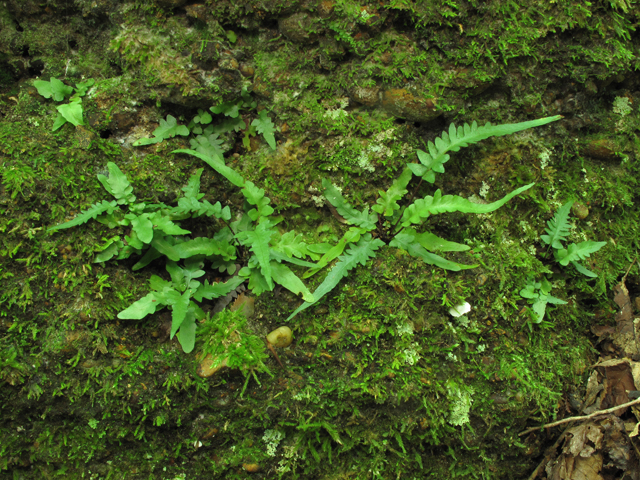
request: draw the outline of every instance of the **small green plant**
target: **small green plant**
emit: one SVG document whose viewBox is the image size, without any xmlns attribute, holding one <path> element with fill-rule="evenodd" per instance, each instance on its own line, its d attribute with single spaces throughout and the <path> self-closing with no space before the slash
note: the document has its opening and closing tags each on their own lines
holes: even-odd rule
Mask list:
<svg viewBox="0 0 640 480">
<path fill-rule="evenodd" d="M 420 227 L 430 216 L 446 212 L 489 213 L 499 208 L 512 198 L 530 188 L 533 184 L 523 186 L 510 193 L 500 200 L 487 204 L 477 204 L 459 196 L 445 195 L 438 189 L 433 196 L 428 195 L 403 206 L 399 203 L 408 192 L 406 188 L 414 175 L 421 178 L 419 185 L 425 180 L 433 184 L 437 173 L 444 173 L 444 165 L 450 158 L 449 153 L 491 137 L 506 135 L 559 120 L 562 116 L 554 116 L 526 122 L 493 126 L 489 123 L 481 127 L 475 122 L 458 127 L 451 124 L 448 131 L 428 144 L 429 153 L 418 149 L 417 154 L 420 163 L 410 163 L 386 192 L 380 191 L 377 204 L 360 211 L 348 204 L 338 189 L 327 180 L 323 180 L 324 196 L 350 227 L 338 244 L 329 250 L 319 261 L 317 267 L 306 272 L 303 278 L 310 277 L 338 257 L 337 263 L 314 293 L 314 302 L 305 302 L 290 315 L 290 319 L 319 300 L 336 286 L 356 265 L 376 256 L 376 251 L 387 242 L 389 246 L 399 248 L 429 264 L 453 271 L 476 267 L 453 262 L 442 257 L 437 253 L 469 250 L 469 246 L 445 240 L 430 232 L 418 232 L 415 226 Z"/>
<path fill-rule="evenodd" d="M 566 304 L 568 303 L 549 294 L 552 288 L 551 283 L 544 277 L 541 282 L 536 282 L 534 279 L 530 278 L 526 286 L 519 293 L 524 298 L 529 299 L 529 302 L 532 306 L 528 310 L 533 323 L 539 324 L 543 321 L 545 314 L 547 304 Z"/>
<path fill-rule="evenodd" d="M 96 203 L 68 222 L 49 228 L 48 232 L 74 227 L 95 219 L 111 227 L 131 227 L 130 234 L 123 237 L 118 235 L 107 239 L 96 258 L 96 262 L 125 259 L 134 254 L 142 256 L 132 269 L 137 270 L 162 257 L 166 257 L 166 267 L 170 281 L 154 275 L 150 280 L 151 292 L 117 315 L 122 319 L 141 319 L 165 306 L 172 310 L 171 339 L 176 334 L 185 352 L 190 352 L 194 346 L 196 321 L 204 319 L 204 313 L 197 303 L 226 295 L 249 279 L 249 288 L 256 294 L 272 290 L 276 282 L 309 302 L 314 298 L 297 275 L 283 261 L 312 269 L 316 264 L 303 260 L 306 256 L 317 259 L 326 249 L 324 245 L 308 245 L 293 231 L 281 235 L 274 227 L 283 219 L 272 216 L 274 210 L 264 192 L 216 158 L 191 150 L 183 150 L 207 161 L 213 168 L 239 187 L 246 200 L 243 214 L 232 223 L 230 206 L 223 207 L 219 201 L 213 204 L 203 199 L 204 194 L 199 192 L 202 169 L 196 171 L 183 189 L 184 196 L 178 199 L 178 205 L 173 207 L 163 204 L 136 203 L 133 188 L 127 178 L 115 164 L 108 162 L 109 176 L 98 175 L 98 179 L 115 200 Z M 191 232 L 180 227 L 178 221 L 202 216 L 212 217 L 218 221 L 219 229 L 212 238 L 202 237 L 190 238 Z M 213 267 L 233 275 L 236 271 L 236 263 L 243 265 L 236 276 L 224 283 L 210 284 L 196 280 L 205 275 L 204 261 L 211 263 Z"/>
<path fill-rule="evenodd" d="M 58 79 L 51 77 L 49 82 L 38 80 L 34 81 L 34 85 L 38 91 L 39 94 L 46 98 L 51 98 L 57 102 L 62 102 L 67 96 L 71 95 L 68 103 L 57 106 L 58 114 L 51 131 L 55 131 L 62 127 L 65 123 L 69 122 L 75 126 L 84 125 L 82 101 L 82 97 L 85 96 L 88 90 L 95 82 L 92 78 L 84 82 L 78 83 L 75 88 L 67 85 Z"/>
<path fill-rule="evenodd" d="M 222 103 L 208 109 L 216 115 L 225 117 L 219 122 L 214 122 L 214 116 L 199 108 L 197 115 L 186 125 L 178 125 L 175 117 L 168 115 L 166 120 L 161 119 L 159 127 L 153 132 L 154 137 L 140 139 L 133 143 L 134 147 L 155 144 L 178 135 L 187 136 L 191 133 L 196 136 L 190 140 L 191 147 L 199 152 L 215 156 L 222 160 L 224 151 L 222 136 L 229 132 L 244 131 L 243 142 L 244 147 L 250 150 L 250 137 L 258 133 L 262 135 L 272 149 L 276 150 L 275 126 L 265 110 L 261 110 L 256 118 L 248 126 L 242 117 L 243 112 L 247 113 L 257 107 L 257 102 L 253 100 L 247 90 L 243 88 L 239 99 Z"/>
<path fill-rule="evenodd" d="M 561 207 L 556 213 L 552 219 L 547 222 L 546 235 L 541 235 L 541 238 L 544 243 L 554 248 L 554 257 L 562 266 L 566 266 L 570 263 L 581 273 L 594 279 L 598 275 L 583 266 L 578 261 L 589 257 L 591 253 L 598 251 L 608 243 L 606 242 L 583 241 L 577 244 L 573 242 L 565 249 L 562 243 L 566 239 L 569 234 L 571 226 L 569 222 L 569 214 L 574 201 L 570 200 Z"/>
<path fill-rule="evenodd" d="M 271 374 L 263 361 L 268 357 L 264 340 L 251 332 L 246 326 L 247 320 L 241 309 L 233 311 L 226 309 L 210 318 L 208 313 L 206 319 L 198 330 L 197 337 L 200 344 L 199 350 L 204 358 L 209 356 L 209 368 L 214 369 L 224 366 L 233 369 L 239 369 L 248 378 L 249 373 L 253 374 L 256 383 L 261 384 L 255 375 L 255 371 L 263 371 Z"/>
</svg>

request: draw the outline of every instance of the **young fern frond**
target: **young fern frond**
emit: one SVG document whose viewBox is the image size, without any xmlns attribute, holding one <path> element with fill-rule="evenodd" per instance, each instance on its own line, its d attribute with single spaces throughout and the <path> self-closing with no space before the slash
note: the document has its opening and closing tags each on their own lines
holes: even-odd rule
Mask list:
<svg viewBox="0 0 640 480">
<path fill-rule="evenodd" d="M 324 188 L 324 195 L 327 199 L 336 209 L 339 214 L 350 224 L 355 225 L 369 231 L 375 228 L 379 216 L 375 213 L 370 213 L 368 206 L 362 212 L 357 210 L 346 201 L 339 190 L 327 179 L 323 179 L 322 184 Z"/>
<path fill-rule="evenodd" d="M 379 239 L 373 239 L 370 233 L 366 233 L 357 243 L 351 245 L 345 254 L 339 257 L 339 260 L 327 275 L 324 280 L 313 293 L 314 302 L 305 302 L 301 305 L 285 320 L 288 321 L 302 311 L 318 302 L 321 298 L 331 291 L 349 272 L 359 264 L 364 265 L 371 258 L 375 257 L 376 251 L 385 244 Z"/>
<path fill-rule="evenodd" d="M 444 165 L 450 158 L 449 151 L 457 152 L 462 148 L 491 137 L 507 135 L 530 128 L 541 126 L 560 119 L 561 115 L 547 117 L 535 120 L 513 124 L 493 125 L 488 123 L 480 128 L 475 121 L 471 125 L 465 124 L 456 128 L 454 124 L 450 125 L 448 132 L 443 132 L 442 136 L 437 138 L 432 142 L 428 142 L 428 153 L 421 150 L 416 151 L 421 164 L 412 163 L 408 165 L 414 174 L 433 184 L 435 180 L 435 173 L 444 173 Z"/>
<path fill-rule="evenodd" d="M 570 230 L 570 224 L 568 220 L 569 214 L 574 201 L 570 200 L 561 207 L 556 213 L 552 219 L 547 222 L 548 228 L 545 229 L 547 235 L 541 235 L 541 240 L 548 245 L 552 246 L 555 249 L 563 249 L 562 241 L 564 241 L 569 234 Z"/>
<path fill-rule="evenodd" d="M 46 232 L 52 232 L 63 229 L 69 228 L 83 224 L 93 219 L 96 219 L 97 216 L 105 213 L 110 214 L 117 210 L 118 206 L 116 200 L 109 202 L 105 200 L 95 204 L 83 211 L 73 219 L 65 223 L 51 227 Z"/>
<path fill-rule="evenodd" d="M 377 201 L 377 204 L 372 207 L 373 212 L 389 217 L 393 215 L 395 211 L 399 210 L 400 206 L 397 202 L 402 199 L 407 192 L 408 192 L 406 188 L 412 178 L 413 174 L 410 168 L 406 167 L 401 174 L 393 183 L 386 192 L 379 191 L 380 196 Z"/>
<path fill-rule="evenodd" d="M 515 190 L 508 194 L 500 200 L 487 204 L 480 204 L 474 203 L 462 197 L 454 195 L 442 195 L 440 190 L 435 191 L 434 196 L 427 196 L 423 199 L 419 199 L 405 209 L 402 218 L 402 226 L 407 227 L 413 224 L 420 224 L 425 219 L 431 215 L 439 214 L 445 212 L 452 212 L 456 211 L 464 213 L 474 213 L 478 214 L 491 212 L 498 209 L 513 197 L 532 187 L 535 183 L 531 183 Z"/>
</svg>

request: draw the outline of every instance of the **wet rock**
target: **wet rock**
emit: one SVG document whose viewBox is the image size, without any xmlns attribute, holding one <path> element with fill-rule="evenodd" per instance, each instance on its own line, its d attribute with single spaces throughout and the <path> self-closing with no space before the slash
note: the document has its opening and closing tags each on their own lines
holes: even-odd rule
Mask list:
<svg viewBox="0 0 640 480">
<path fill-rule="evenodd" d="M 279 348 L 285 348 L 289 346 L 292 342 L 293 336 L 292 332 L 290 328 L 286 326 L 282 326 L 270 332 L 267 336 L 267 341 L 272 345 Z"/>
<path fill-rule="evenodd" d="M 211 354 L 207 354 L 204 358 L 199 364 L 197 368 L 197 373 L 200 377 L 205 378 L 211 377 L 213 375 L 228 368 L 227 363 L 228 359 L 224 358 L 221 362 L 218 357 L 214 358 Z"/>
<path fill-rule="evenodd" d="M 315 42 L 320 34 L 323 30 L 318 19 L 306 13 L 295 13 L 289 17 L 279 21 L 279 31 L 290 40 L 297 43 L 304 44 L 310 44 Z"/>
<path fill-rule="evenodd" d="M 355 87 L 349 92 L 351 98 L 356 102 L 364 105 L 368 107 L 373 107 L 377 105 L 379 101 L 380 97 L 380 88 L 376 87 Z"/>
<path fill-rule="evenodd" d="M 243 465 L 242 465 L 244 470 L 250 473 L 255 473 L 260 471 L 260 465 L 256 463 L 243 463 Z"/>
<path fill-rule="evenodd" d="M 603 139 L 594 139 L 589 141 L 580 148 L 581 154 L 603 160 L 616 160 L 617 158 L 616 151 L 619 151 L 616 145 L 609 139 L 601 138 Z"/>
<path fill-rule="evenodd" d="M 441 114 L 436 107 L 436 98 L 429 99 L 417 96 L 405 89 L 392 89 L 382 92 L 381 107 L 388 112 L 398 117 L 417 122 L 426 122 L 435 118 Z"/>
<path fill-rule="evenodd" d="M 187 5 L 185 8 L 188 17 L 199 20 L 205 20 L 206 18 L 207 7 L 203 4 L 194 4 L 192 5 Z"/>
<path fill-rule="evenodd" d="M 571 209 L 573 214 L 579 219 L 581 220 L 585 219 L 588 215 L 589 211 L 588 207 L 583 204 L 579 203 L 574 203 Z"/>
</svg>

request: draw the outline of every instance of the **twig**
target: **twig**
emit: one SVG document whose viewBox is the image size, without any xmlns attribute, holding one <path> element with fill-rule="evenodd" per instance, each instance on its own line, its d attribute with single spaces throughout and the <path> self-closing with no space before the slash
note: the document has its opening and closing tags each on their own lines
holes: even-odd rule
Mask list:
<svg viewBox="0 0 640 480">
<path fill-rule="evenodd" d="M 563 432 L 558 438 L 554 444 L 550 449 L 546 450 L 548 452 L 543 459 L 529 477 L 528 480 L 533 480 L 537 477 L 538 473 L 543 466 L 546 466 L 555 452 L 555 451 L 565 437 L 568 431 L 569 427 L 568 425 Z"/>
<path fill-rule="evenodd" d="M 640 403 L 640 398 L 639 398 L 630 402 L 612 407 L 608 409 L 597 411 L 585 416 L 578 416 L 570 417 L 554 422 L 537 427 L 533 427 L 526 430 L 518 434 L 518 437 L 534 431 L 545 428 L 549 428 L 574 421 L 580 421 L 592 418 L 598 416 L 607 414 L 612 413 L 620 409 L 628 407 Z"/>
</svg>

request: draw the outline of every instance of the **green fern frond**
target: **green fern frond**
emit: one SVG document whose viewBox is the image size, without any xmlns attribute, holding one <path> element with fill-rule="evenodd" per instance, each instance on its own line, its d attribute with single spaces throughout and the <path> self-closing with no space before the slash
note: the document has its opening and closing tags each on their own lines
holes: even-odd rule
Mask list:
<svg viewBox="0 0 640 480">
<path fill-rule="evenodd" d="M 83 224 L 97 217 L 97 216 L 105 213 L 110 214 L 119 209 L 116 200 L 110 202 L 104 201 L 95 204 L 83 211 L 72 220 L 49 228 L 46 232 L 52 232 L 63 229 L 69 228 Z"/>
<path fill-rule="evenodd" d="M 396 235 L 393 240 L 389 243 L 389 246 L 400 248 L 406 251 L 412 256 L 422 259 L 425 263 L 435 265 L 446 270 L 457 271 L 464 269 L 476 268 L 479 265 L 466 265 L 450 261 L 438 255 L 429 252 L 419 243 L 414 231 L 409 233 L 402 232 Z"/>
<path fill-rule="evenodd" d="M 379 239 L 373 239 L 370 233 L 366 233 L 356 244 L 352 244 L 347 252 L 343 255 L 339 257 L 339 260 L 325 278 L 324 280 L 313 293 L 314 302 L 305 302 L 300 306 L 288 317 L 286 321 L 290 320 L 300 312 L 313 305 L 328 293 L 354 268 L 359 264 L 364 265 L 371 258 L 375 257 L 377 250 L 385 244 Z"/>
<path fill-rule="evenodd" d="M 255 230 L 240 232 L 236 236 L 242 245 L 250 246 L 250 249 L 254 254 L 260 266 L 260 271 L 264 277 L 270 292 L 274 287 L 271 272 L 269 245 L 270 238 L 276 231 L 271 229 L 271 223 L 267 221 L 259 224 Z"/>
<path fill-rule="evenodd" d="M 136 196 L 132 194 L 133 188 L 127 178 L 115 163 L 108 161 L 107 166 L 109 173 L 109 178 L 101 174 L 97 175 L 98 179 L 107 191 L 116 198 L 118 204 L 122 204 L 126 203 L 131 204 L 136 200 Z"/>
<path fill-rule="evenodd" d="M 574 201 L 571 200 L 560 207 L 552 219 L 547 222 L 548 228 L 545 229 L 548 235 L 541 235 L 541 240 L 548 245 L 550 245 L 556 249 L 563 249 L 562 241 L 564 241 L 569 234 L 570 230 L 570 224 L 568 220 L 569 214 Z"/>
<path fill-rule="evenodd" d="M 607 242 L 584 241 L 577 244 L 570 244 L 567 249 L 560 249 L 555 251 L 555 255 L 557 260 L 561 265 L 565 266 L 572 262 L 584 259 L 590 256 L 590 254 L 596 252 L 607 244 Z"/>
<path fill-rule="evenodd" d="M 532 187 L 535 183 L 531 183 L 515 190 L 508 194 L 500 200 L 487 204 L 478 204 L 470 201 L 462 197 L 453 195 L 442 195 L 441 191 L 437 190 L 433 196 L 426 196 L 425 198 L 416 200 L 413 204 L 407 207 L 402 216 L 402 226 L 407 227 L 413 224 L 420 224 L 425 219 L 431 215 L 439 214 L 445 212 L 451 212 L 458 211 L 464 213 L 474 213 L 479 214 L 488 213 L 498 209 L 513 197 Z"/>
<path fill-rule="evenodd" d="M 256 206 L 256 208 L 249 211 L 248 214 L 251 220 L 255 221 L 261 217 L 266 217 L 272 214 L 274 210 L 270 205 L 270 199 L 265 196 L 265 190 L 256 186 L 252 181 L 247 181 L 241 191 L 242 193 L 250 204 Z"/>
<path fill-rule="evenodd" d="M 395 211 L 401 209 L 397 202 L 408 192 L 406 187 L 411 179 L 413 174 L 410 168 L 406 167 L 403 171 L 401 175 L 397 178 L 386 192 L 379 191 L 380 196 L 377 201 L 377 204 L 372 207 L 372 210 L 380 214 L 388 217 L 393 215 Z"/>
<path fill-rule="evenodd" d="M 457 127 L 451 123 L 448 132 L 444 132 L 432 142 L 428 142 L 428 153 L 421 150 L 416 151 L 421 164 L 409 164 L 408 166 L 416 176 L 420 177 L 432 184 L 435 180 L 435 173 L 444 173 L 444 165 L 450 158 L 448 152 L 452 151 L 456 152 L 463 148 L 488 138 L 512 134 L 527 129 L 544 125 L 559 120 L 562 115 L 552 116 L 530 121 L 512 124 L 492 125 L 488 123 L 480 128 L 474 120 L 471 126 L 467 124 Z"/>
<path fill-rule="evenodd" d="M 202 153 L 191 149 L 178 149 L 171 152 L 174 153 L 184 153 L 192 155 L 204 161 L 209 165 L 217 172 L 222 175 L 234 185 L 240 187 L 244 187 L 244 179 L 240 174 L 231 168 L 226 166 L 220 159 Z"/>
<path fill-rule="evenodd" d="M 339 190 L 327 179 L 323 179 L 322 184 L 324 188 L 324 195 L 331 204 L 335 207 L 337 211 L 349 224 L 356 225 L 368 231 L 375 229 L 378 216 L 376 213 L 369 213 L 369 207 L 367 207 L 362 212 L 357 210 L 346 201 Z"/>
</svg>

